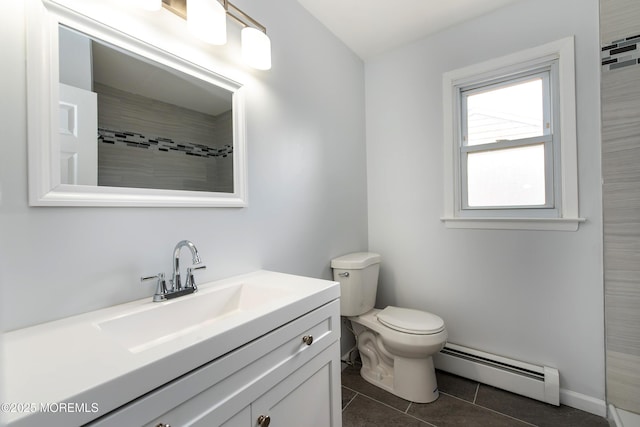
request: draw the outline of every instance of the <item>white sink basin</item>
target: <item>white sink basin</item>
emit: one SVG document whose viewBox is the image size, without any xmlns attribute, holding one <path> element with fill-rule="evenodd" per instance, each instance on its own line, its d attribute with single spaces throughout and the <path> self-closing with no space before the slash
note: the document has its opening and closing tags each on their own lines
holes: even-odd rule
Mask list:
<svg viewBox="0 0 640 427">
<path fill-rule="evenodd" d="M 162 302 L 152 302 L 151 294 L 143 299 L 9 332 L 3 334 L 3 370 L 0 377 L 5 383 L 3 401 L 11 402 L 100 402 L 99 412 L 75 412 L 62 417 L 60 413 L 31 411 L 0 413 L 0 424 L 15 427 L 38 425 L 64 426 L 69 425 L 83 425 L 162 385 L 246 344 L 339 297 L 339 284 L 329 281 L 266 271 L 250 273 L 200 285 L 197 293 Z"/>
<path fill-rule="evenodd" d="M 287 301 L 294 293 L 292 289 L 267 287 L 254 284 L 240 283 L 225 287 L 209 289 L 164 302 L 147 304 L 139 308 L 95 324 L 100 329 L 133 353 L 144 351 L 207 326 L 228 326 L 230 322 L 236 322 L 251 312 L 263 309 L 275 303 Z"/>
</svg>

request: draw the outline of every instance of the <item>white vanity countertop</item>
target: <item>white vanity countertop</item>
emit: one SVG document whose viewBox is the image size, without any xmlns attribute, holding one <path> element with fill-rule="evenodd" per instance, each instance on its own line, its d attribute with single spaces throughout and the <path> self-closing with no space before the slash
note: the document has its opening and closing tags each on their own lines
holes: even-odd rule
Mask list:
<svg viewBox="0 0 640 427">
<path fill-rule="evenodd" d="M 35 326 L 4 333 L 4 371 L 2 375 L 5 389 L 0 424 L 14 427 L 40 425 L 67 427 L 87 423 L 152 390 L 262 335 L 339 297 L 341 291 L 337 282 L 265 271 L 251 273 L 201 285 L 197 293 L 160 303 L 153 303 L 151 297 Z M 253 308 L 249 310 L 239 309 L 214 321 L 202 323 L 141 345 L 136 345 L 127 334 L 115 335 L 102 327 L 105 323 L 131 314 L 160 309 L 172 314 L 157 326 L 158 330 L 163 330 L 163 322 L 168 325 L 177 312 L 168 305 L 184 302 L 191 298 L 198 298 L 227 287 L 237 287 L 241 284 L 279 297 L 249 302 Z"/>
</svg>

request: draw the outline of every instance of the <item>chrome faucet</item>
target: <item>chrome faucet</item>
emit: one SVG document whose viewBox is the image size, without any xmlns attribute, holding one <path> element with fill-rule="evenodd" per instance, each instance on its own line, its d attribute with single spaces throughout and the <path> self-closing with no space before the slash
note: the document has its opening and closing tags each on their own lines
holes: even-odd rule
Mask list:
<svg viewBox="0 0 640 427">
<path fill-rule="evenodd" d="M 180 252 L 183 247 L 187 247 L 191 252 L 193 264 L 197 266 L 202 263 L 196 247 L 191 241 L 183 240 L 178 242 L 174 249 L 173 256 L 173 276 L 171 283 L 174 290 L 182 290 L 182 285 L 180 273 Z M 192 282 L 192 275 L 188 270 L 187 279 L 185 284 L 185 288 L 190 287 L 195 287 L 195 283 Z M 192 283 L 190 286 L 190 280 Z"/>
<path fill-rule="evenodd" d="M 173 254 L 173 275 L 168 288 L 166 283 L 164 273 L 160 273 L 156 275 L 140 278 L 143 282 L 148 280 L 157 279 L 157 286 L 156 291 L 153 297 L 153 302 L 159 302 L 175 298 L 197 292 L 197 288 L 193 272 L 207 267 L 203 264 L 196 247 L 191 241 L 186 240 L 182 240 L 175 246 Z M 187 247 L 190 251 L 192 256 L 193 266 L 187 269 L 187 278 L 183 287 L 180 272 L 180 252 L 183 247 Z"/>
</svg>

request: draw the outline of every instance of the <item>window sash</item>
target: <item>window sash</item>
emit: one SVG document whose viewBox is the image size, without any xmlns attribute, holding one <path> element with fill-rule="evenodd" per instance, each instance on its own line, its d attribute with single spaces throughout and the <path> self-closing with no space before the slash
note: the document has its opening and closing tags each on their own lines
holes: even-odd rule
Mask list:
<svg viewBox="0 0 640 427">
<path fill-rule="evenodd" d="M 551 90 L 550 77 L 552 65 L 550 64 L 544 68 L 516 74 L 516 76 L 505 77 L 464 87 L 460 89 L 461 105 L 461 113 L 460 117 L 461 125 L 462 145 L 468 144 L 468 98 L 475 95 L 507 88 L 533 80 L 540 79 L 542 82 L 543 120 L 543 130 L 542 135 L 551 134 L 551 102 L 550 104 Z"/>
<path fill-rule="evenodd" d="M 555 208 L 554 174 L 554 160 L 553 135 L 546 135 L 541 137 L 535 137 L 512 141 L 502 141 L 495 143 L 461 147 L 460 153 L 461 167 L 461 182 L 462 210 L 468 210 L 478 211 L 487 210 L 513 210 L 536 209 L 551 209 Z M 541 205 L 509 205 L 487 206 L 470 206 L 468 202 L 468 154 L 502 150 L 514 148 L 521 148 L 533 146 L 542 144 L 544 148 L 544 166 L 545 188 L 545 203 Z"/>
<path fill-rule="evenodd" d="M 528 70 L 512 75 L 475 83 L 461 87 L 457 87 L 458 98 L 459 152 L 459 187 L 460 191 L 459 204 L 459 213 L 462 217 L 466 215 L 475 216 L 480 215 L 491 216 L 500 211 L 500 215 L 513 216 L 528 215 L 534 212 L 543 216 L 556 216 L 559 212 L 556 201 L 559 191 L 558 184 L 554 178 L 559 175 L 554 159 L 559 153 L 557 139 L 558 129 L 554 129 L 559 121 L 556 112 L 553 108 L 554 99 L 557 95 L 557 65 L 555 61 L 532 70 Z M 530 146 L 544 144 L 545 203 L 541 205 L 491 206 L 469 206 L 468 199 L 468 167 L 467 162 L 468 154 L 474 153 Z M 500 140 L 496 142 L 472 145 L 467 145 L 468 139 L 468 129 L 467 98 L 475 94 L 508 87 L 537 78 L 542 78 L 543 135 L 534 137 L 511 140 Z"/>
</svg>

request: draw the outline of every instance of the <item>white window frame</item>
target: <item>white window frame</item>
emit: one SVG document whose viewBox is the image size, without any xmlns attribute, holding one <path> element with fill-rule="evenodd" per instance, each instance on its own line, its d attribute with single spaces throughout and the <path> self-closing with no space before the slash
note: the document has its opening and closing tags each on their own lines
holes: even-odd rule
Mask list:
<svg viewBox="0 0 640 427">
<path fill-rule="evenodd" d="M 444 211 L 442 220 L 448 228 L 515 229 L 577 231 L 580 222 L 586 221 L 578 215 L 577 135 L 576 128 L 574 38 L 569 37 L 557 41 L 478 64 L 444 73 L 443 78 L 444 138 Z M 465 150 L 461 148 L 461 90 L 476 85 L 494 81 L 515 79 L 522 74 L 557 66 L 557 77 L 552 96 L 556 97 L 557 108 L 553 109 L 553 150 L 544 150 L 554 158 L 545 162 L 553 167 L 547 176 L 553 177 L 550 188 L 554 200 L 547 200 L 546 206 L 533 208 L 508 208 L 470 209 L 465 205 L 463 188 L 464 176 L 461 158 Z"/>
<path fill-rule="evenodd" d="M 560 189 L 555 185 L 554 178 L 559 171 L 555 159 L 559 157 L 558 143 L 559 123 L 555 99 L 557 95 L 557 59 L 538 67 L 524 70 L 516 75 L 503 76 L 489 81 L 480 81 L 468 86 L 463 87 L 457 86 L 457 99 L 459 103 L 455 120 L 460 123 L 460 131 L 458 139 L 460 178 L 460 191 L 461 203 L 460 216 L 494 216 L 497 210 L 502 216 L 517 217 L 527 217 L 539 215 L 545 217 L 558 217 L 556 198 L 560 193 Z M 544 145 L 545 157 L 545 204 L 538 206 L 521 206 L 515 207 L 500 206 L 472 207 L 468 205 L 467 174 L 466 154 L 512 148 L 526 147 L 533 145 Z M 466 145 L 464 137 L 468 134 L 467 109 L 466 102 L 469 95 L 485 91 L 489 88 L 501 88 L 538 77 L 543 81 L 542 95 L 544 107 L 543 128 L 543 135 L 524 139 L 507 140 L 475 145 Z"/>
</svg>

